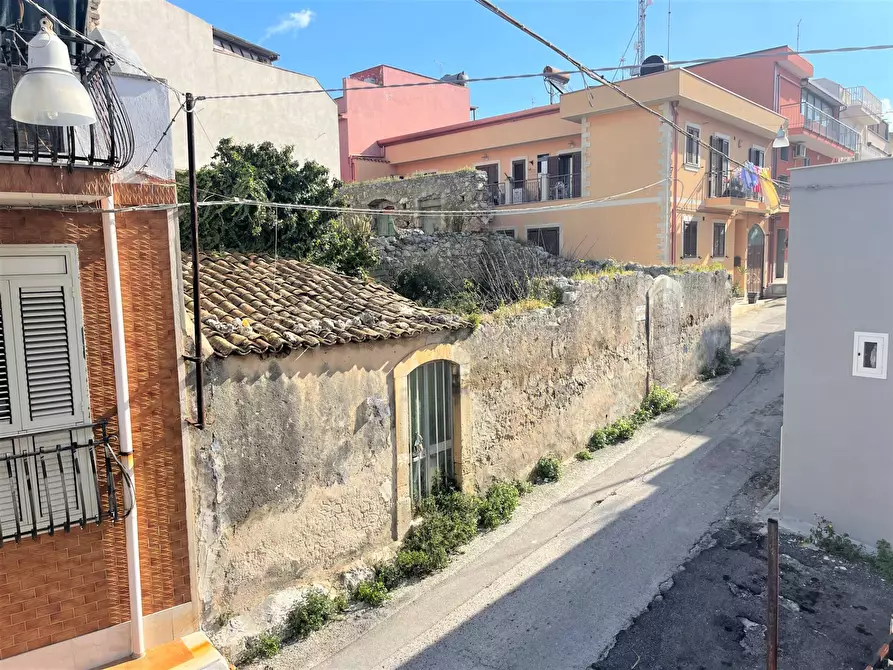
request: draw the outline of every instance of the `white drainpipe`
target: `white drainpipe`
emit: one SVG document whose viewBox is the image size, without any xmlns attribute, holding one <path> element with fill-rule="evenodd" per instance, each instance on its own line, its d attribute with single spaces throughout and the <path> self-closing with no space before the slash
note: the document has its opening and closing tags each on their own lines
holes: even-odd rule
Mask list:
<svg viewBox="0 0 893 670">
<path fill-rule="evenodd" d="M 113 350 L 120 451 L 123 463 L 129 472 L 131 481 L 135 483 L 133 469 L 133 452 L 131 414 L 126 357 L 124 325 L 116 225 L 113 195 L 104 200 L 104 209 L 109 211 L 102 214 Z M 131 510 L 125 521 L 126 549 L 131 629 L 131 653 L 138 658 L 145 654 L 145 638 L 144 633 L 136 500 L 135 487 L 131 492 Z"/>
</svg>

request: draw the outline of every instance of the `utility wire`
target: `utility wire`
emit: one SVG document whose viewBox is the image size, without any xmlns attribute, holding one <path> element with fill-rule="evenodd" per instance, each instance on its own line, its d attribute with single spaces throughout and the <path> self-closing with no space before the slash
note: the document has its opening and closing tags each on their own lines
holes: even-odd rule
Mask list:
<svg viewBox="0 0 893 670">
<path fill-rule="evenodd" d="M 289 90 L 248 93 L 219 94 L 203 96 L 197 96 L 195 100 L 218 100 L 288 96 L 324 93 L 342 93 L 346 90 L 357 92 L 396 88 L 403 88 L 446 85 L 456 86 L 453 82 L 433 79 L 429 81 L 398 84 L 388 84 L 366 88 L 326 88 L 299 90 Z M 667 67 L 703 64 L 711 62 L 778 57 L 781 52 L 758 52 L 716 57 L 672 61 L 665 63 Z M 814 55 L 871 51 L 893 50 L 893 44 L 881 44 L 877 45 L 840 47 L 782 52 L 786 55 Z M 540 78 L 545 76 L 543 72 L 470 78 L 464 83 L 475 83 Z M 635 70 L 641 66 L 635 65 L 614 65 L 585 69 L 585 73 L 590 75 L 601 72 L 606 73 L 619 70 Z M 553 73 L 564 75 L 584 74 L 582 68 Z"/>
<path fill-rule="evenodd" d="M 177 96 L 178 102 L 182 96 L 182 93 L 165 81 L 156 77 L 137 64 L 111 50 L 108 46 L 100 43 L 85 35 L 66 23 L 43 7 L 34 0 L 24 0 L 29 4 L 54 21 L 90 44 L 106 52 L 119 61 L 124 63 L 139 71 L 152 80 L 164 86 L 173 92 Z"/>
<path fill-rule="evenodd" d="M 149 163 L 154 155 L 158 150 L 161 144 L 170 131 L 178 116 L 185 109 L 185 102 L 176 110 L 169 123 L 159 138 L 151 152 L 149 154 L 145 162 L 137 172 L 147 169 Z"/>
<path fill-rule="evenodd" d="M 569 54 L 534 31 L 528 28 L 488 0 L 475 0 L 476 2 L 550 49 L 569 62 L 576 68 L 589 75 L 601 84 L 610 88 L 634 105 L 686 137 L 691 139 L 708 150 L 726 159 L 731 163 L 744 168 L 746 163 L 734 159 L 699 138 L 695 138 L 684 129 L 666 116 L 644 104 L 615 83 L 610 81 L 596 72 L 588 68 Z M 775 184 L 787 186 L 783 182 L 771 181 Z"/>
</svg>

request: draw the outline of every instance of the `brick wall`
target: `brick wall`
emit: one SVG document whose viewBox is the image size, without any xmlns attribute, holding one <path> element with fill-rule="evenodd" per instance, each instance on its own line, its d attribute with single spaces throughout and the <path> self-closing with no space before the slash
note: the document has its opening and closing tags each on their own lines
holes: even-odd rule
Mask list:
<svg viewBox="0 0 893 670">
<path fill-rule="evenodd" d="M 144 609 L 146 615 L 190 601 L 183 465 L 167 219 L 166 212 L 135 212 L 118 216 L 120 260 L 132 410 Z M 123 524 L 104 524 L 5 545 L 0 550 L 0 659 L 130 620 Z M 116 431 L 114 375 L 101 216 L 94 214 L 75 214 L 40 211 L 1 211 L 0 216 L 0 244 L 78 244 L 91 402 L 93 419 L 108 418 Z M 120 204 L 172 197 L 170 189 L 120 189 Z M 10 166 L 0 172 L 18 169 Z"/>
</svg>

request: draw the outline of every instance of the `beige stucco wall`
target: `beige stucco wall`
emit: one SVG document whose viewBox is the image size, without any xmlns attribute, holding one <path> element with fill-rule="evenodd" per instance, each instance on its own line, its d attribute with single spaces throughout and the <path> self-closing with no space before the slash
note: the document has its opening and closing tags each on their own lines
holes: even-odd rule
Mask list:
<svg viewBox="0 0 893 670">
<path fill-rule="evenodd" d="M 292 72 L 214 49 L 211 24 L 164 0 L 102 0 L 99 8 L 101 29 L 111 30 L 125 37 L 139 56 L 146 70 L 167 81 L 181 92 L 192 92 L 196 95 L 320 89 L 318 81 L 311 76 Z M 220 137 L 233 137 L 236 141 L 258 143 L 269 140 L 278 146 L 294 145 L 296 158 L 303 160 L 312 159 L 327 167 L 334 178 L 339 175 L 339 145 L 336 103 L 325 93 L 308 95 L 200 102 L 197 107 L 200 124 L 196 130 L 196 149 L 199 165 L 208 164 Z M 185 118 L 181 113 L 174 127 L 174 160 L 177 168 L 186 168 Z M 171 94 L 171 116 L 180 104 Z M 249 41 L 258 36 L 244 35 Z"/>
</svg>

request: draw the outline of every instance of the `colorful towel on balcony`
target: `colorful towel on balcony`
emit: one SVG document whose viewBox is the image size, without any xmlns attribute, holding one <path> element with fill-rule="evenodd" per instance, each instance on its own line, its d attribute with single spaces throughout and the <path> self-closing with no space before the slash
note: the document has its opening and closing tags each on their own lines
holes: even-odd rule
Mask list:
<svg viewBox="0 0 893 670">
<path fill-rule="evenodd" d="M 780 209 L 780 199 L 774 183 L 771 178 L 770 168 L 765 167 L 759 169 L 759 180 L 769 212 L 774 213 Z"/>
</svg>

